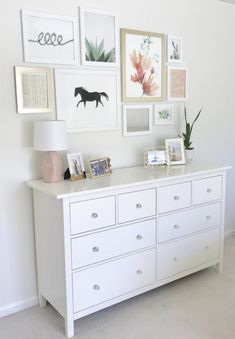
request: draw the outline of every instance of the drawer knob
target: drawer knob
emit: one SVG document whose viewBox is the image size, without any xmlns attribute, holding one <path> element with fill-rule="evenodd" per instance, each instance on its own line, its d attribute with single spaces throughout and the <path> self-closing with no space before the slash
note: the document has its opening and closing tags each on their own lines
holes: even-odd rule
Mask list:
<svg viewBox="0 0 235 339">
<path fill-rule="evenodd" d="M 207 188 L 207 193 L 212 193 L 212 189 L 211 188 Z"/>
<path fill-rule="evenodd" d="M 180 199 L 180 197 L 176 195 L 174 196 L 174 200 L 176 200 L 176 201 Z"/>
<path fill-rule="evenodd" d="M 207 220 L 210 220 L 211 218 L 210 214 L 209 216 L 208 214 L 206 217 Z"/>
<path fill-rule="evenodd" d="M 209 246 L 205 246 L 205 250 L 209 250 Z"/>
<path fill-rule="evenodd" d="M 92 219 L 93 218 L 97 218 L 98 216 L 98 214 L 94 212 L 94 213 L 91 214 Z"/>
<path fill-rule="evenodd" d="M 176 261 L 179 259 L 176 257 L 174 257 L 173 260 Z"/>
<path fill-rule="evenodd" d="M 92 248 L 93 253 L 94 252 L 98 252 L 99 250 L 99 248 L 95 246 L 95 247 Z"/>
<path fill-rule="evenodd" d="M 142 209 L 142 204 L 138 203 L 136 204 L 136 208 L 140 209 L 141 207 Z"/>
<path fill-rule="evenodd" d="M 174 224 L 174 229 L 179 229 L 181 227 L 177 224 Z"/>
<path fill-rule="evenodd" d="M 142 235 L 139 234 L 135 237 L 139 240 L 143 239 L 142 238 Z"/>
<path fill-rule="evenodd" d="M 100 288 L 100 286 L 96 284 L 96 285 L 93 286 L 94 291 L 95 290 L 99 290 Z"/>
<path fill-rule="evenodd" d="M 140 269 L 137 270 L 137 275 L 142 275 L 143 271 Z"/>
</svg>

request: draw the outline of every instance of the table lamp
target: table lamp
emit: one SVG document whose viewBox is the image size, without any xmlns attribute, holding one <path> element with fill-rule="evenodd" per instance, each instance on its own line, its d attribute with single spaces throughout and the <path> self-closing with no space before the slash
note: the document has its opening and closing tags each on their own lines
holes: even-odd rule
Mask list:
<svg viewBox="0 0 235 339">
<path fill-rule="evenodd" d="M 65 121 L 59 120 L 50 120 L 44 121 L 40 120 L 35 122 L 34 127 L 34 149 L 38 151 L 44 151 L 41 161 L 41 172 L 44 182 L 52 183 L 60 181 L 62 176 L 62 163 L 61 158 L 58 152 L 59 151 L 67 149 L 67 139 Z"/>
</svg>

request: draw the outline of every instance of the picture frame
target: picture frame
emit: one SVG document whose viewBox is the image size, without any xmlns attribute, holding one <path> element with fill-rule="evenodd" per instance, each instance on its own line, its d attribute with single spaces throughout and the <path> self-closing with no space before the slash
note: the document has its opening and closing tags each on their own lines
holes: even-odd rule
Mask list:
<svg viewBox="0 0 235 339">
<path fill-rule="evenodd" d="M 85 177 L 85 169 L 83 161 L 82 155 L 79 151 L 79 153 L 68 153 L 67 155 L 67 159 L 69 167 L 70 175 L 70 179 L 73 181 L 77 180 L 82 179 Z"/>
<path fill-rule="evenodd" d="M 123 136 L 134 136 L 147 135 L 152 133 L 153 108 L 152 105 L 123 105 Z"/>
<path fill-rule="evenodd" d="M 154 107 L 154 124 L 157 125 L 169 125 L 174 124 L 174 106 L 173 104 L 169 104 L 165 103 L 167 104 L 160 104 L 162 105 L 155 104 Z"/>
<path fill-rule="evenodd" d="M 105 70 L 77 69 L 67 68 L 69 69 L 55 68 L 55 75 L 56 100 L 57 114 L 57 119 L 61 120 L 65 120 L 67 128 L 67 132 L 71 133 L 78 132 L 113 130 L 119 129 L 119 80 L 117 71 Z"/>
<path fill-rule="evenodd" d="M 160 146 L 156 147 L 146 148 L 144 152 L 144 166 L 148 168 L 156 168 L 164 166 L 168 165 L 167 164 L 167 158 L 166 151 L 165 147 L 161 147 Z"/>
<path fill-rule="evenodd" d="M 121 29 L 121 43 L 122 77 L 122 101 L 140 101 L 142 102 L 163 101 L 165 97 L 165 43 L 166 37 L 164 34 L 149 32 L 126 29 Z"/>
<path fill-rule="evenodd" d="M 21 114 L 44 113 L 48 113 L 52 112 L 54 107 L 53 102 L 53 91 L 52 70 L 47 67 L 22 67 L 14 66 L 15 76 L 16 97 L 17 107 L 17 113 Z"/>
<path fill-rule="evenodd" d="M 185 158 L 185 154 L 183 140 L 182 138 L 175 138 L 171 139 L 165 139 L 165 143 L 167 158 L 167 164 L 173 166 L 171 165 L 176 165 L 185 164 L 186 162 Z"/>
<path fill-rule="evenodd" d="M 182 63 L 183 57 L 183 41 L 182 37 L 170 35 L 168 35 L 167 40 L 167 57 L 168 63 L 172 63 L 177 64 Z"/>
<path fill-rule="evenodd" d="M 53 15 L 35 11 L 21 10 L 22 30 L 23 49 L 24 59 L 25 62 L 34 63 L 66 64 L 78 64 L 79 60 L 78 29 L 78 21 L 76 17 Z"/>
<path fill-rule="evenodd" d="M 188 71 L 187 67 L 177 66 L 168 66 L 167 75 L 167 97 L 168 101 L 186 101 L 187 99 L 187 83 Z"/>
<path fill-rule="evenodd" d="M 106 176 L 111 174 L 110 169 L 109 161 L 107 157 L 105 157 L 101 158 L 88 161 L 90 173 L 91 174 L 91 178 L 97 178 Z"/>
<path fill-rule="evenodd" d="M 80 24 L 81 46 L 81 59 L 82 65 L 90 66 L 113 67 L 117 67 L 119 64 L 119 40 L 118 21 L 118 17 L 116 13 L 112 12 L 95 9 L 80 7 L 79 11 L 80 15 Z"/>
</svg>

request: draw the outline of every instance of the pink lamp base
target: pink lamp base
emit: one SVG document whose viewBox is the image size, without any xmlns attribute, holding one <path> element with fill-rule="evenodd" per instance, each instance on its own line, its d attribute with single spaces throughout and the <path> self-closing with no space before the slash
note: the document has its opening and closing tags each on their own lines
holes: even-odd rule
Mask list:
<svg viewBox="0 0 235 339">
<path fill-rule="evenodd" d="M 62 162 L 59 153 L 55 151 L 47 151 L 49 152 L 44 152 L 41 163 L 41 172 L 44 182 L 50 183 L 54 183 L 60 181 L 62 178 Z"/>
</svg>

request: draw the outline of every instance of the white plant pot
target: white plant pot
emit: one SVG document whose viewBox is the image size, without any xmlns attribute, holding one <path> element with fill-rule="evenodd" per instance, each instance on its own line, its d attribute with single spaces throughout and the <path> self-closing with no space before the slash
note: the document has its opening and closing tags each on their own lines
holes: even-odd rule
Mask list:
<svg viewBox="0 0 235 339">
<path fill-rule="evenodd" d="M 193 159 L 194 151 L 194 149 L 191 150 L 185 149 L 185 155 L 186 161 L 187 163 L 191 163 Z"/>
</svg>

